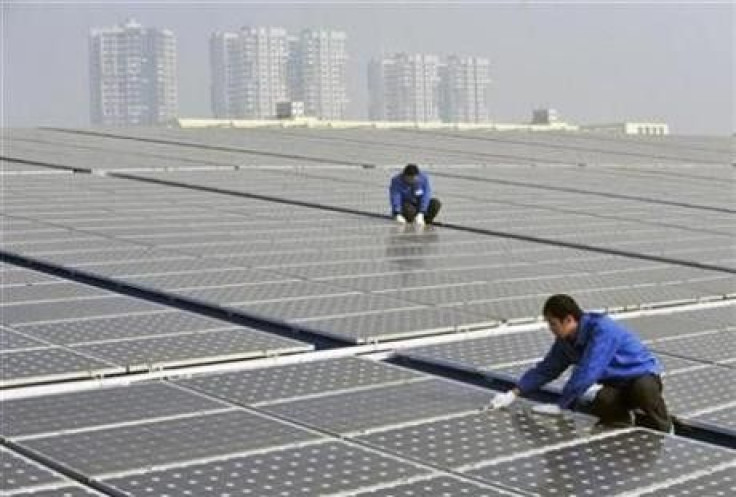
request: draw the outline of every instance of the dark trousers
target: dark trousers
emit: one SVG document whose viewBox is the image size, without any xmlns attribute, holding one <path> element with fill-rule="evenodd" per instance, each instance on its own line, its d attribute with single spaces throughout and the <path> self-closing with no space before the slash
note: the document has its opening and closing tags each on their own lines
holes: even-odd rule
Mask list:
<svg viewBox="0 0 736 497">
<path fill-rule="evenodd" d="M 439 212 L 441 207 L 441 202 L 436 198 L 432 198 L 429 203 L 425 216 L 425 223 L 431 224 Z M 401 213 L 404 218 L 409 222 L 413 222 L 418 212 L 418 206 L 413 204 L 410 202 L 404 202 Z"/>
<path fill-rule="evenodd" d="M 641 411 L 635 413 L 635 424 L 644 427 L 660 431 L 668 432 L 671 428 L 672 422 L 662 395 L 662 384 L 659 375 L 647 374 L 627 381 L 605 384 L 602 389 L 598 391 L 591 407 L 591 412 L 599 418 L 602 424 L 631 424 L 630 411 Z"/>
</svg>

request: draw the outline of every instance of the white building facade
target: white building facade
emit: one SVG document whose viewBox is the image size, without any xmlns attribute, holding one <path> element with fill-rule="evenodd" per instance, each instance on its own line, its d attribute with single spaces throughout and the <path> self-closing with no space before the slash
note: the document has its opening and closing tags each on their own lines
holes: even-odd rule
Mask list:
<svg viewBox="0 0 736 497">
<path fill-rule="evenodd" d="M 153 125 L 170 122 L 177 117 L 177 102 L 178 98 L 177 75 L 176 39 L 172 31 L 144 27 L 133 20 L 129 20 L 122 25 L 109 28 L 92 29 L 89 38 L 90 79 L 90 115 L 92 124 L 106 126 Z"/>
<path fill-rule="evenodd" d="M 277 103 L 288 99 L 287 66 L 289 47 L 287 32 L 283 28 L 261 27 L 253 28 L 247 27 L 237 33 L 219 32 L 212 35 L 210 39 L 211 95 L 213 115 L 218 118 L 271 118 L 275 116 Z"/>
<path fill-rule="evenodd" d="M 337 120 L 344 119 L 348 101 L 346 85 L 347 47 L 347 35 L 341 31 L 308 29 L 301 32 L 292 55 L 295 74 L 292 80 L 291 100 L 304 102 L 304 112 L 306 116 L 327 120 Z"/>
<path fill-rule="evenodd" d="M 490 71 L 490 62 L 486 58 L 453 55 L 448 57 L 441 69 L 440 116 L 443 122 L 460 123 L 483 123 L 489 121 Z"/>
<path fill-rule="evenodd" d="M 369 85 L 370 101 L 369 114 L 373 120 L 419 122 L 439 122 L 440 78 L 440 58 L 433 55 L 400 53 L 371 62 L 369 66 Z"/>
<path fill-rule="evenodd" d="M 325 119 L 343 119 L 347 102 L 346 79 L 346 36 L 344 32 L 321 30 L 304 30 L 299 37 L 291 36 L 282 28 L 267 27 L 243 28 L 239 33 L 213 33 L 210 42 L 210 59 L 212 82 L 212 109 L 215 117 L 237 119 L 267 119 L 276 117 L 278 103 L 296 101 L 303 102 L 305 115 Z"/>
<path fill-rule="evenodd" d="M 484 58 L 460 56 L 451 56 L 444 60 L 435 55 L 398 53 L 384 58 L 371 60 L 368 68 L 369 104 L 369 118 L 373 120 L 398 121 L 428 123 L 440 121 L 454 123 L 483 123 L 489 120 L 489 107 L 490 63 Z"/>
</svg>

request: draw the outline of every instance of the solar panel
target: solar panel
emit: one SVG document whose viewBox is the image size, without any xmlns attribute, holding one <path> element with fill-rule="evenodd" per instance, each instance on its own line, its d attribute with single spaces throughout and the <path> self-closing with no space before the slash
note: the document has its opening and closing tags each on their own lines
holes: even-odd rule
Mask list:
<svg viewBox="0 0 736 497">
<path fill-rule="evenodd" d="M 319 438 L 315 434 L 241 410 L 224 412 L 117 427 L 37 438 L 21 441 L 20 444 L 76 471 L 98 477 L 104 474 L 135 470 L 144 470 L 152 466 L 191 461 L 207 457 L 222 456 L 271 447 L 285 446 Z"/>
<path fill-rule="evenodd" d="M 317 361 L 213 375 L 195 377 L 188 380 L 179 380 L 180 384 L 234 403 L 244 405 L 259 405 L 311 396 L 317 394 L 323 395 L 338 391 L 347 391 L 393 383 L 416 381 L 424 377 L 410 370 L 370 360 L 349 357 L 341 359 Z"/>
<path fill-rule="evenodd" d="M 53 497 L 80 497 L 99 496 L 106 495 L 80 485 L 74 485 L 64 484 L 66 485 L 54 486 L 48 486 L 41 490 L 37 489 L 31 490 L 24 492 L 13 493 L 14 496 Z"/>
<path fill-rule="evenodd" d="M 709 425 L 715 426 L 720 429 L 730 430 L 731 432 L 736 433 L 736 406 L 732 406 L 710 411 L 706 413 L 700 414 L 691 417 L 689 418 Z"/>
<path fill-rule="evenodd" d="M 44 348 L 49 345 L 19 333 L 14 332 L 0 326 L 0 352 L 37 348 Z"/>
<path fill-rule="evenodd" d="M 124 372 L 123 368 L 103 361 L 83 356 L 61 348 L 55 348 L 29 349 L 0 353 L 0 360 L 2 364 L 2 380 L 0 386 L 4 387 L 41 382 L 88 378 Z"/>
<path fill-rule="evenodd" d="M 347 340 L 356 343 L 365 343 L 443 333 L 491 327 L 499 324 L 493 318 L 481 317 L 462 313 L 452 308 L 418 308 L 393 310 L 378 313 L 360 314 L 342 317 L 331 317 L 310 320 L 304 324 L 311 330 L 323 335 Z"/>
<path fill-rule="evenodd" d="M 678 414 L 685 414 L 721 405 L 731 401 L 736 397 L 736 369 L 715 366 L 665 376 L 663 379 L 665 399 L 671 412 Z"/>
<path fill-rule="evenodd" d="M 22 286 L 38 283 L 51 282 L 60 281 L 56 278 L 39 272 L 16 268 L 8 268 L 6 265 L 0 272 L 0 287 L 2 287 L 4 292 L 6 288 L 13 286 Z"/>
<path fill-rule="evenodd" d="M 64 479 L 59 475 L 40 465 L 3 447 L 0 447 L 0 455 L 2 459 L 2 487 L 3 491 L 13 491 L 25 488 L 57 483 L 63 482 Z"/>
<path fill-rule="evenodd" d="M 11 287 L 3 289 L 3 299 L 2 301 L 3 305 L 30 302 L 67 300 L 76 299 L 90 299 L 100 297 L 109 296 L 109 293 L 96 288 L 74 283 L 49 283 L 47 284 L 39 284 L 20 287 Z"/>
<path fill-rule="evenodd" d="M 593 434 L 593 419 L 584 417 L 557 418 L 532 414 L 527 409 L 514 409 L 476 413 L 394 429 L 381 431 L 357 438 L 373 446 L 410 459 L 448 468 L 457 469 L 527 451 L 546 448 L 559 443 L 582 440 Z"/>
<path fill-rule="evenodd" d="M 649 492 L 645 492 L 639 495 L 649 497 L 684 497 L 698 495 L 703 496 L 707 495 L 718 496 L 722 496 L 733 495 L 736 491 L 736 466 L 730 466 L 730 467 L 716 471 L 659 489 Z"/>
<path fill-rule="evenodd" d="M 234 492 L 257 495 L 265 494 L 274 495 L 294 494 L 301 495 L 324 495 L 345 492 L 353 495 L 363 488 L 386 482 L 400 482 L 410 477 L 427 474 L 429 470 L 342 442 L 329 442 L 241 457 L 234 457 L 200 464 L 103 479 L 106 485 L 123 492 L 136 495 L 159 495 L 171 493 L 185 495 L 220 495 Z"/>
<path fill-rule="evenodd" d="M 20 324 L 99 316 L 124 315 L 148 312 L 162 308 L 160 305 L 133 298 L 118 296 L 110 296 L 86 300 L 68 300 L 49 302 L 27 303 L 7 305 L 2 307 L 2 319 L 4 323 L 13 325 Z"/>
<path fill-rule="evenodd" d="M 355 392 L 339 393 L 312 399 L 299 400 L 263 406 L 264 411 L 341 434 L 358 432 L 401 423 L 468 411 L 478 410 L 487 404 L 490 396 L 486 390 L 444 380 L 428 380 L 393 386 L 386 386 Z"/>
<path fill-rule="evenodd" d="M 735 459 L 731 451 L 677 438 L 642 430 L 635 430 L 592 441 L 478 468 L 465 472 L 470 475 L 491 482 L 504 483 L 522 491 L 545 494 L 570 495 L 615 495 L 704 470 Z"/>
<path fill-rule="evenodd" d="M 0 431 L 4 436 L 15 438 L 43 434 L 51 434 L 72 430 L 86 429 L 107 425 L 209 411 L 221 410 L 227 405 L 161 382 L 120 387 L 2 401 L 3 422 Z"/>
<path fill-rule="evenodd" d="M 732 424 L 733 357 L 728 329 L 736 328 L 734 306 L 676 313 L 682 303 L 720 302 L 733 292 L 733 174 L 732 159 L 727 140 L 668 137 L 646 138 L 434 130 L 303 129 L 181 130 L 165 129 L 118 129 L 128 140 L 55 130 L 13 130 L 5 133 L 18 156 L 83 168 L 128 170 L 133 176 L 11 173 L 3 175 L 3 240 L 5 249 L 105 278 L 111 287 L 121 282 L 171 297 L 193 299 L 217 312 L 252 313 L 350 343 L 362 344 L 495 327 L 505 320 L 513 333 L 403 351 L 444 375 L 452 368 L 515 379 L 548 350 L 552 335 L 542 330 L 518 333 L 515 323 L 535 323 L 548 293 L 571 293 L 587 308 L 613 311 L 664 308 L 674 312 L 626 320 L 657 352 L 665 366 L 665 396 L 673 413 L 726 437 Z M 8 436 L 84 478 L 100 478 L 120 493 L 209 495 L 242 492 L 254 494 L 433 495 L 444 491 L 489 495 L 516 493 L 608 495 L 670 487 L 733 463 L 733 455 L 713 447 L 642 431 L 592 433 L 589 417 L 545 418 L 520 410 L 478 414 L 493 392 L 416 373 L 398 367 L 355 358 L 306 362 L 185 379 L 177 386 L 161 383 L 4 401 Z M 277 336 L 3 264 L 3 387 L 68 380 L 311 350 L 313 345 Z M 398 155 L 427 164 L 445 206 L 439 220 L 457 224 L 429 230 L 401 229 L 373 214 L 387 215 L 386 187 Z M 32 488 L 41 494 L 88 491 L 64 479 Z M 281 417 L 348 439 L 344 441 L 273 419 Z M 135 137 L 191 142 L 192 146 L 141 141 Z M 286 141 L 299 160 L 278 157 Z M 188 188 L 154 184 L 146 179 L 179 182 Z M 375 164 L 375 168 L 344 167 L 336 163 Z M 228 190 L 236 195 L 222 195 L 200 187 Z M 712 264 L 708 271 L 690 262 Z M 360 183 L 359 193 L 344 187 Z M 491 473 L 504 468 L 504 479 Z"/>
<path fill-rule="evenodd" d="M 225 361 L 275 355 L 279 354 L 313 350 L 313 345 L 245 328 L 235 328 L 195 333 L 186 333 L 156 337 L 83 344 L 70 346 L 71 350 L 123 366 L 130 371 L 151 369 L 159 367 L 169 367 L 208 362 Z"/>
<path fill-rule="evenodd" d="M 432 477 L 434 478 L 423 479 L 409 483 L 403 483 L 375 490 L 371 490 L 354 494 L 361 497 L 411 497 L 419 495 L 447 496 L 456 495 L 471 495 L 477 497 L 499 497 L 513 495 L 499 490 L 489 486 L 466 480 L 455 477 L 445 476 Z"/>
<path fill-rule="evenodd" d="M 720 363 L 736 361 L 736 330 L 728 330 L 719 332 L 705 333 L 685 338 L 677 338 L 660 341 L 652 345 L 653 349 L 664 353 L 706 362 Z"/>
<path fill-rule="evenodd" d="M 162 308 L 157 312 L 109 317 L 98 317 L 38 324 L 16 325 L 14 328 L 28 335 L 56 344 L 63 345 L 119 339 L 155 336 L 188 332 L 224 329 L 233 327 L 232 323 L 217 320 L 186 312 Z"/>
<path fill-rule="evenodd" d="M 446 364 L 465 369 L 480 371 L 508 364 L 526 361 L 542 357 L 549 349 L 553 343 L 553 335 L 545 330 L 536 330 L 527 332 L 502 334 L 481 338 L 407 349 L 398 353 L 403 356 L 423 361 L 440 364 Z"/>
<path fill-rule="evenodd" d="M 418 304 L 400 299 L 364 294 L 353 294 L 322 297 L 315 297 L 303 299 L 293 299 L 276 302 L 253 304 L 243 304 L 235 306 L 239 309 L 262 316 L 271 316 L 290 321 L 303 322 L 315 319 L 324 319 L 334 316 L 362 315 L 375 312 L 403 309 L 419 309 L 425 307 Z"/>
</svg>

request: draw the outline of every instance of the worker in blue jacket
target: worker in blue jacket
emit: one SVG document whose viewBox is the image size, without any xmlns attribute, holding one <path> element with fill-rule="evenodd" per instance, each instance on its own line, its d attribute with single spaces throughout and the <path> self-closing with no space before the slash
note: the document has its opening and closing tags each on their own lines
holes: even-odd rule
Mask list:
<svg viewBox="0 0 736 497">
<path fill-rule="evenodd" d="M 440 201 L 432 196 L 432 190 L 428 176 L 420 171 L 416 164 L 408 164 L 401 173 L 392 178 L 389 190 L 389 198 L 392 211 L 392 216 L 399 224 L 414 223 L 418 226 L 423 226 L 427 224 L 432 224 L 441 207 Z"/>
<path fill-rule="evenodd" d="M 491 408 L 507 407 L 520 395 L 527 394 L 556 379 L 571 365 L 575 365 L 574 371 L 563 389 L 558 405 L 541 405 L 532 410 L 548 414 L 557 414 L 562 409 L 570 409 L 579 401 L 592 401 L 591 412 L 600 418 L 601 425 L 621 426 L 634 424 L 666 432 L 672 431 L 672 422 L 662 395 L 661 366 L 658 360 L 641 342 L 637 336 L 605 314 L 583 312 L 573 298 L 567 295 L 554 295 L 545 302 L 543 314 L 556 338 L 551 348 L 542 361 L 523 375 L 516 386 L 507 392 L 496 395 L 491 402 Z"/>
</svg>

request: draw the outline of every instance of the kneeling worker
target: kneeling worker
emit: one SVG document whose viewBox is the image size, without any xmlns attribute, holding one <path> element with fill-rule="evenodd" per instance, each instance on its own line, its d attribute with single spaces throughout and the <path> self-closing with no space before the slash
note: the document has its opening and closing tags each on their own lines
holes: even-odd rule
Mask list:
<svg viewBox="0 0 736 497">
<path fill-rule="evenodd" d="M 570 408 L 578 401 L 592 401 L 591 412 L 601 419 L 599 424 L 613 426 L 629 426 L 633 424 L 665 432 L 672 431 L 672 422 L 662 395 L 661 366 L 658 360 L 641 342 L 638 337 L 623 326 L 604 314 L 583 312 L 573 298 L 567 295 L 554 295 L 545 302 L 543 314 L 556 340 L 543 360 L 523 375 L 514 389 L 495 395 L 490 407 L 494 409 L 508 406 L 520 395 L 532 392 L 558 377 L 572 364 L 576 365 L 573 373 L 563 389 L 558 405 L 538 406 L 534 411 L 552 414 Z"/>
<path fill-rule="evenodd" d="M 432 197 L 432 190 L 428 176 L 424 173 L 420 172 L 418 167 L 414 164 L 408 164 L 401 173 L 392 178 L 389 190 L 389 196 L 392 212 L 392 216 L 398 223 L 403 224 L 414 222 L 418 227 L 427 224 L 431 224 L 440 210 L 441 204 L 438 199 Z"/>
</svg>

